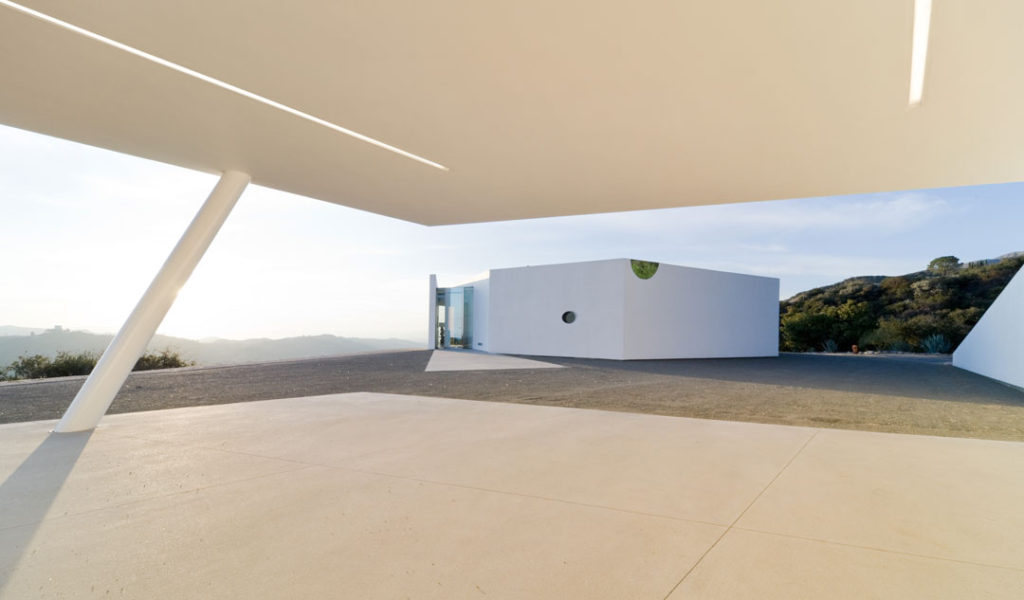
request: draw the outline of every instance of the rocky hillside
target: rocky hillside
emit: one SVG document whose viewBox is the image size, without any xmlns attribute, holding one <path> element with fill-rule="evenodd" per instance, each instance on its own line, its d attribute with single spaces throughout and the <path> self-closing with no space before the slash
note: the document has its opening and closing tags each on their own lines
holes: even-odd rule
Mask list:
<svg viewBox="0 0 1024 600">
<path fill-rule="evenodd" d="M 949 352 L 958 345 L 1024 263 L 1024 252 L 1017 252 L 994 259 L 973 262 L 965 265 L 953 256 L 936 258 L 925 270 L 900 276 L 872 276 L 854 277 L 832 285 L 803 292 L 781 302 L 780 348 L 785 351 L 849 351 L 855 343 L 862 350 L 887 350 Z"/>
</svg>

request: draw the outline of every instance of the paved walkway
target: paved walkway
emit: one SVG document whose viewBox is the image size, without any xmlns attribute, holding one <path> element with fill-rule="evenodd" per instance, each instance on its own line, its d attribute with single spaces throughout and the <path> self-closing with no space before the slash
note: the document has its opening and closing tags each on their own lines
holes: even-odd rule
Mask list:
<svg viewBox="0 0 1024 600">
<path fill-rule="evenodd" d="M 798 598 L 1024 598 L 1024 443 L 872 433 L 369 393 L 355 393 L 107 416 L 94 434 L 47 434 L 54 421 L 0 425 L 0 579 L 3 598 L 280 598 L 570 598 L 607 599 Z"/>
<path fill-rule="evenodd" d="M 562 368 L 562 365 L 505 355 L 495 354 L 472 350 L 434 350 L 425 369 L 426 372 L 455 371 L 503 370 L 518 369 L 535 369 Z"/>
</svg>

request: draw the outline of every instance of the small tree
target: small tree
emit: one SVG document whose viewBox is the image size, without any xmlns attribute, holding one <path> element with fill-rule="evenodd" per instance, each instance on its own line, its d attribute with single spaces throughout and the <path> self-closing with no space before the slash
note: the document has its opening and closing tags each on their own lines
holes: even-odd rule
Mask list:
<svg viewBox="0 0 1024 600">
<path fill-rule="evenodd" d="M 932 273 L 944 276 L 948 276 L 957 272 L 961 266 L 960 260 L 955 256 L 944 256 L 933 259 L 928 266 L 928 271 Z"/>
<path fill-rule="evenodd" d="M 22 355 L 14 362 L 9 365 L 10 379 L 33 379 L 42 378 L 47 376 L 47 371 L 51 364 L 51 360 L 45 356 L 37 354 L 33 355 Z"/>
<path fill-rule="evenodd" d="M 98 356 L 90 352 L 81 352 L 76 354 L 62 351 L 57 353 L 56 357 L 51 361 L 48 369 L 46 370 L 45 377 L 54 377 L 87 375 L 91 373 L 98 360 Z"/>
<path fill-rule="evenodd" d="M 195 362 L 184 358 L 177 352 L 168 347 L 158 352 L 148 352 L 139 358 L 132 370 L 137 371 L 163 369 L 185 367 L 195 365 Z"/>
</svg>

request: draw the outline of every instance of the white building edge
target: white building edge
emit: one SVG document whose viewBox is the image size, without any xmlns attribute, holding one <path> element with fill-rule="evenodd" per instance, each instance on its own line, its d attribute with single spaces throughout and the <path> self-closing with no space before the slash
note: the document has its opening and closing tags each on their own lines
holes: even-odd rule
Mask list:
<svg viewBox="0 0 1024 600">
<path fill-rule="evenodd" d="M 428 348 L 468 348 L 502 354 L 591 358 L 622 360 L 643 359 L 759 357 L 778 356 L 779 279 L 625 259 L 595 261 L 490 270 L 488 278 L 440 289 L 433 274 L 430 279 Z"/>
<path fill-rule="evenodd" d="M 1024 267 L 1016 274 L 953 353 L 953 365 L 1024 389 Z"/>
</svg>

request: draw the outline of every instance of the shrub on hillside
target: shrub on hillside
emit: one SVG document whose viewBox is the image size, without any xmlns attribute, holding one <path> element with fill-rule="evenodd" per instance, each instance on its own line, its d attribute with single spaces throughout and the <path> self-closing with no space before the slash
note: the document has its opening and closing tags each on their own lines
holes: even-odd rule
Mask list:
<svg viewBox="0 0 1024 600">
<path fill-rule="evenodd" d="M 896 277 L 869 276 L 852 278 L 836 284 L 803 292 L 780 303 L 780 349 L 791 351 L 813 351 L 830 339 L 845 349 L 856 343 L 863 350 L 919 351 L 942 346 L 934 336 L 943 336 L 951 349 L 960 343 L 1024 262 L 1024 256 L 1011 256 L 997 262 L 981 262 L 963 266 L 955 256 L 934 259 L 927 270 Z"/>
<path fill-rule="evenodd" d="M 97 361 L 96 355 L 89 352 L 83 352 L 76 354 L 60 351 L 54 359 L 38 354 L 21 356 L 6 368 L 6 379 L 32 379 L 89 374 Z"/>
<path fill-rule="evenodd" d="M 27 379 L 45 377 L 45 372 L 51 360 L 47 357 L 38 354 L 34 355 L 22 355 L 14 362 L 9 365 L 7 369 L 10 375 L 9 379 Z"/>
<path fill-rule="evenodd" d="M 959 259 L 955 256 L 944 256 L 933 259 L 928 266 L 928 271 L 937 274 L 947 276 L 954 274 L 962 266 Z"/>
<path fill-rule="evenodd" d="M 98 360 L 98 356 L 90 352 L 82 352 L 77 354 L 73 354 L 68 352 L 58 352 L 55 358 L 51 361 L 49 366 L 46 371 L 45 377 L 58 377 L 67 376 L 88 375 L 94 368 Z"/>
<path fill-rule="evenodd" d="M 158 352 L 149 352 L 140 357 L 133 368 L 134 371 L 140 371 L 194 366 L 195 362 L 183 358 L 178 352 L 174 351 L 169 348 L 166 348 Z"/>
<path fill-rule="evenodd" d="M 53 359 L 39 354 L 31 355 L 23 355 L 5 368 L 0 368 L 0 381 L 7 380 L 34 379 L 56 377 L 86 375 L 90 374 L 98 361 L 98 355 L 90 352 L 72 353 L 61 351 Z M 158 352 L 148 352 L 138 359 L 132 370 L 139 371 L 193 366 L 196 362 L 185 359 L 176 351 L 167 348 Z"/>
<path fill-rule="evenodd" d="M 926 353 L 938 353 L 943 354 L 949 352 L 951 345 L 949 340 L 943 334 L 934 334 L 927 337 L 922 340 L 922 347 Z"/>
<path fill-rule="evenodd" d="M 876 321 L 866 302 L 858 302 L 850 299 L 839 305 L 815 305 L 812 310 L 801 312 L 787 312 L 781 316 L 781 345 L 784 350 L 813 351 L 830 339 L 837 347 L 848 348 L 858 342 L 865 333 L 875 328 Z"/>
</svg>

